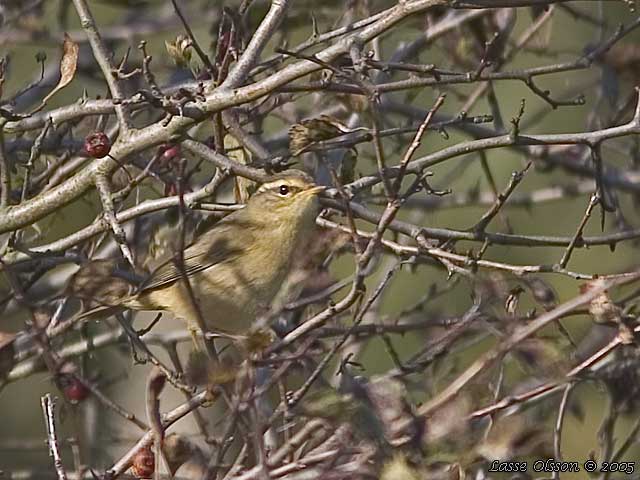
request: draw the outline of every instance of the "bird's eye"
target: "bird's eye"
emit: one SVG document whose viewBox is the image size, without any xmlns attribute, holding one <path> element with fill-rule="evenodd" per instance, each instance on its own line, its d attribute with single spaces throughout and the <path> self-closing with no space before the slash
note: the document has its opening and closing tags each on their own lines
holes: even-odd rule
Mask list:
<svg viewBox="0 0 640 480">
<path fill-rule="evenodd" d="M 281 185 L 279 188 L 279 194 L 283 196 L 285 196 L 289 194 L 290 192 L 290 188 L 286 185 Z"/>
</svg>

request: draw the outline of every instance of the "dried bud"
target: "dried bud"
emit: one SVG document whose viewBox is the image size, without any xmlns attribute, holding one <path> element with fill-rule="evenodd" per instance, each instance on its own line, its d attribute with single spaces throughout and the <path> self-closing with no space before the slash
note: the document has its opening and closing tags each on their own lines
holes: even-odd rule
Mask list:
<svg viewBox="0 0 640 480">
<path fill-rule="evenodd" d="M 137 452 L 133 458 L 131 469 L 134 476 L 141 479 L 148 479 L 152 478 L 155 470 L 155 456 L 150 447 L 144 447 Z"/>
<path fill-rule="evenodd" d="M 174 61 L 177 66 L 184 67 L 188 67 L 191 59 L 191 53 L 190 49 L 192 45 L 191 40 L 187 37 L 179 34 L 173 42 L 169 42 L 165 41 L 165 46 L 169 55 Z"/>
<path fill-rule="evenodd" d="M 111 143 L 109 137 L 103 132 L 95 132 L 90 134 L 85 138 L 84 147 L 85 151 L 90 157 L 97 158 L 102 158 L 108 155 L 110 151 L 111 147 Z"/>
</svg>

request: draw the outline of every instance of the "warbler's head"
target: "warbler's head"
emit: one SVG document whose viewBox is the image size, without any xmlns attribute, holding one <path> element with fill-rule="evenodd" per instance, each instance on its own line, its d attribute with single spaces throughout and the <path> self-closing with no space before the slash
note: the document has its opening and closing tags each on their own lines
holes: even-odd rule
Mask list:
<svg viewBox="0 0 640 480">
<path fill-rule="evenodd" d="M 261 185 L 254 195 L 248 200 L 247 209 L 254 215 L 261 215 L 266 222 L 281 223 L 297 223 L 301 221 L 308 221 L 314 219 L 318 209 L 317 195 L 325 189 L 325 187 L 317 186 L 309 175 L 297 170 L 291 170 L 275 176 L 271 180 Z"/>
</svg>

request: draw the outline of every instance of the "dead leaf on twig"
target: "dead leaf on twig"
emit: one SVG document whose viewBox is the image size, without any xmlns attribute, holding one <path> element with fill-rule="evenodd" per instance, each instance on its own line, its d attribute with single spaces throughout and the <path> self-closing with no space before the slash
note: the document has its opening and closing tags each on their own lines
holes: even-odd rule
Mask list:
<svg viewBox="0 0 640 480">
<path fill-rule="evenodd" d="M 40 105 L 33 113 L 41 110 L 52 96 L 65 87 L 72 81 L 76 73 L 79 50 L 78 44 L 73 41 L 69 35 L 65 32 L 64 36 L 63 49 L 63 54 L 60 63 L 60 79 L 58 83 L 54 88 L 42 101 Z"/>
<path fill-rule="evenodd" d="M 290 151 L 293 156 L 297 156 L 306 151 L 311 144 L 331 139 L 353 131 L 336 119 L 327 115 L 321 115 L 320 117 L 303 120 L 299 123 L 292 125 L 289 130 L 290 146 Z"/>
</svg>

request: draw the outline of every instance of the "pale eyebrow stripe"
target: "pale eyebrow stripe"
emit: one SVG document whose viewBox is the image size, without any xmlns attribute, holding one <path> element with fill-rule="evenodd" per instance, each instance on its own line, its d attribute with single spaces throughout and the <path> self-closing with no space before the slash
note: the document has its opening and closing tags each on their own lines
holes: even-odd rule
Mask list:
<svg viewBox="0 0 640 480">
<path fill-rule="evenodd" d="M 276 182 L 271 182 L 263 184 L 258 190 L 259 193 L 262 193 L 273 188 L 279 184 L 281 182 L 279 181 L 274 181 Z"/>
<path fill-rule="evenodd" d="M 258 189 L 256 193 L 262 193 L 268 190 L 274 189 L 280 186 L 283 182 L 282 178 L 281 180 L 276 180 L 266 183 L 262 184 Z M 305 188 L 301 185 L 297 185 L 295 181 L 294 183 L 289 183 L 286 185 L 293 189 L 302 190 Z"/>
</svg>

